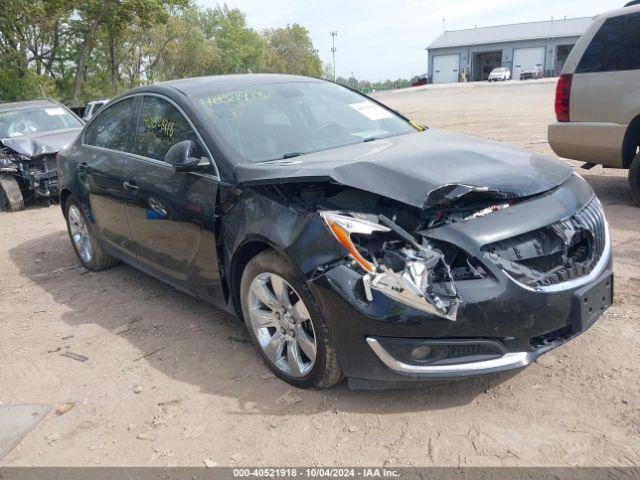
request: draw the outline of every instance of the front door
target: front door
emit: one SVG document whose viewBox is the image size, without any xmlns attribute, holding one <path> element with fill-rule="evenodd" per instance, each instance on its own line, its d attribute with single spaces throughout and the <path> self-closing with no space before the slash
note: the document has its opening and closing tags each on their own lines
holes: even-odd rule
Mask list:
<svg viewBox="0 0 640 480">
<path fill-rule="evenodd" d="M 195 142 L 197 155 L 212 160 L 208 151 L 188 120 L 176 106 L 165 98 L 154 96 L 143 96 L 135 131 L 133 154 L 125 160 L 123 175 L 126 192 L 125 207 L 138 262 L 177 282 L 186 284 L 189 288 L 206 297 L 221 296 L 214 227 L 214 210 L 219 181 L 213 168 L 199 172 L 178 172 L 163 160 L 169 148 L 180 141 L 191 140 Z"/>
</svg>

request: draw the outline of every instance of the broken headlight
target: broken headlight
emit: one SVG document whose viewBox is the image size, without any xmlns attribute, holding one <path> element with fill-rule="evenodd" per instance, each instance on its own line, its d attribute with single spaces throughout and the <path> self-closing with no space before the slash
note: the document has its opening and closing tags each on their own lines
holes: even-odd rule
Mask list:
<svg viewBox="0 0 640 480">
<path fill-rule="evenodd" d="M 337 212 L 321 212 L 320 214 L 326 224 L 340 244 L 347 250 L 352 258 L 367 272 L 372 273 L 376 271 L 376 265 L 372 262 L 366 259 L 363 254 L 353 241 L 352 235 L 362 235 L 369 236 L 376 232 L 390 232 L 390 229 L 381 225 L 376 221 L 374 216 L 368 215 L 356 216 L 356 214 L 345 214 Z"/>
<path fill-rule="evenodd" d="M 383 216 L 328 211 L 324 211 L 319 213 L 338 242 L 348 251 L 351 258 L 366 272 L 363 278 L 365 294 L 369 301 L 373 300 L 372 290 L 378 291 L 399 302 L 425 312 L 455 321 L 460 302 L 451 266 L 451 256 L 446 254 L 436 245 L 425 238 L 420 241 L 391 220 Z M 469 265 L 474 275 L 483 275 L 480 271 Z"/>
</svg>

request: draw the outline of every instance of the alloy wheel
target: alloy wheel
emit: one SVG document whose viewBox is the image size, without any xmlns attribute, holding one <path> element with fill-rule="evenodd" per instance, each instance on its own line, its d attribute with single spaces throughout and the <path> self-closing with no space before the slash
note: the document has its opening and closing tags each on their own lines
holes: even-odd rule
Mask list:
<svg viewBox="0 0 640 480">
<path fill-rule="evenodd" d="M 86 265 L 91 262 L 93 255 L 93 246 L 86 222 L 79 208 L 74 203 L 69 207 L 68 214 L 69 229 L 70 231 L 72 240 L 79 256 Z"/>
<path fill-rule="evenodd" d="M 283 373 L 296 378 L 303 377 L 311 371 L 315 363 L 317 351 L 317 341 L 313 325 L 307 308 L 301 298 L 292 286 L 284 279 L 278 275 L 264 272 L 258 275 L 251 282 L 248 294 L 249 319 L 259 346 L 270 361 Z"/>
</svg>

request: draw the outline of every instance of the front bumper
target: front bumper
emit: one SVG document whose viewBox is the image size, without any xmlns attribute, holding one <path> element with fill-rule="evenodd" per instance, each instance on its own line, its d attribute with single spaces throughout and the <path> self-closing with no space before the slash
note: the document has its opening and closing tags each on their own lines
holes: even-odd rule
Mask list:
<svg viewBox="0 0 640 480">
<path fill-rule="evenodd" d="M 315 281 L 313 286 L 336 342 L 340 362 L 346 377 L 364 380 L 391 381 L 467 377 L 521 368 L 536 360 L 539 356 L 559 346 L 590 328 L 611 303 L 613 278 L 611 271 L 611 256 L 608 252 L 607 266 L 596 279 L 563 291 L 547 292 L 530 292 L 511 281 L 501 296 L 475 304 L 467 304 L 457 321 L 451 321 L 424 313 L 390 300 L 378 292 L 374 292 L 374 300 L 368 303 L 359 289 L 360 276 L 346 266 L 336 267 Z M 471 345 L 490 344 L 495 347 L 492 352 L 449 358 L 428 364 L 408 361 L 401 348 L 388 348 L 393 344 L 407 344 L 404 352 L 408 353 L 413 347 L 438 343 L 450 346 L 465 343 Z M 584 311 L 583 291 L 589 292 L 599 285 L 610 293 L 602 295 L 599 290 L 593 293 L 594 312 L 590 315 Z"/>
<path fill-rule="evenodd" d="M 391 371 L 400 374 L 436 378 L 448 378 L 461 376 L 465 377 L 469 376 L 480 375 L 521 368 L 529 364 L 550 348 L 529 352 L 506 352 L 500 357 L 464 363 L 457 363 L 441 365 L 418 365 L 405 363 L 395 357 L 387 351 L 377 338 L 367 337 L 367 342 L 378 357 Z"/>
<path fill-rule="evenodd" d="M 313 280 L 311 285 L 333 335 L 341 365 L 346 376 L 358 380 L 396 381 L 475 376 L 524 367 L 543 354 L 587 330 L 612 303 L 613 285 L 611 244 L 605 222 L 605 244 L 598 262 L 587 275 L 544 287 L 532 288 L 517 281 L 504 272 L 490 279 L 465 281 L 457 283 L 463 303 L 455 320 L 427 313 L 395 301 L 378 291 L 373 291 L 373 298 L 368 301 L 361 275 L 347 265 L 335 266 Z M 506 225 L 510 216 L 513 222 L 522 222 L 520 213 L 527 213 L 529 206 L 523 204 L 513 207 L 511 212 L 504 211 L 479 219 L 464 227 L 466 232 L 471 226 L 491 231 L 497 224 Z M 542 201 L 533 201 L 530 206 L 549 212 L 556 199 L 567 197 L 568 190 L 561 189 Z M 425 347 L 433 351 L 435 356 L 418 359 L 411 356 L 415 347 Z M 472 234 L 473 238 L 483 243 L 482 234 Z M 579 189 L 582 182 L 574 181 L 574 187 Z M 575 209 L 567 207 L 567 213 Z"/>
</svg>

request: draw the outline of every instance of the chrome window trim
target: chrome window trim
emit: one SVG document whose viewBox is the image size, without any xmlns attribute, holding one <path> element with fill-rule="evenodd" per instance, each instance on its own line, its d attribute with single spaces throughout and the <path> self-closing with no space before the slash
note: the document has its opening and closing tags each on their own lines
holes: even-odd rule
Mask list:
<svg viewBox="0 0 640 480">
<path fill-rule="evenodd" d="M 164 100 L 174 106 L 187 122 L 194 132 L 201 143 L 207 154 L 207 158 L 212 166 L 214 167 L 215 173 L 214 177 L 219 181 L 221 180 L 219 170 L 209 148 L 198 130 L 183 109 L 174 101 L 165 95 L 154 92 L 140 92 L 128 95 L 114 101 L 110 101 L 104 108 L 99 115 L 93 116 L 85 126 L 82 132 L 81 139 L 81 146 L 88 147 L 107 152 L 123 154 L 134 159 L 140 160 L 157 165 L 162 165 L 172 169 L 173 167 L 163 161 L 140 155 L 130 152 L 126 152 L 122 151 L 85 143 L 85 132 L 94 120 L 107 111 L 112 106 L 120 102 L 128 99 L 132 99 L 136 97 L 153 96 Z M 138 119 L 135 120 L 137 126 Z"/>
<path fill-rule="evenodd" d="M 405 374 L 420 374 L 437 376 L 454 375 L 473 375 L 524 367 L 536 359 L 544 351 L 528 352 L 515 352 L 507 353 L 500 357 L 494 359 L 468 363 L 444 365 L 410 365 L 398 360 L 389 353 L 375 338 L 367 337 L 366 341 L 378 358 L 389 368 L 396 373 Z"/>
<path fill-rule="evenodd" d="M 174 169 L 171 165 L 165 162 L 151 158 L 138 155 L 133 153 L 121 151 L 89 144 L 83 144 L 83 146 L 92 149 L 109 153 L 114 153 L 132 158 L 133 159 L 139 160 L 156 165 L 164 167 Z"/>
</svg>

